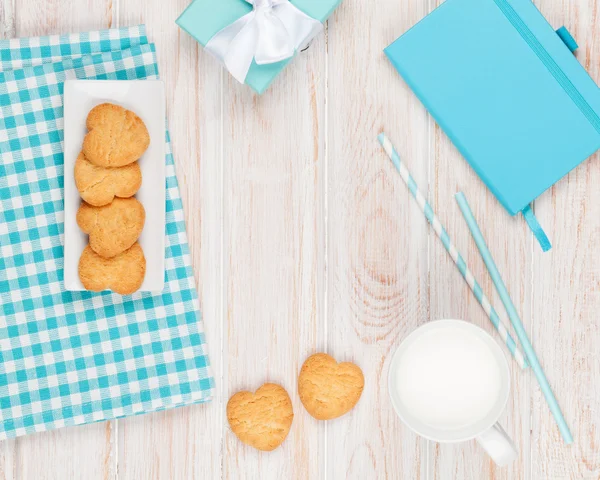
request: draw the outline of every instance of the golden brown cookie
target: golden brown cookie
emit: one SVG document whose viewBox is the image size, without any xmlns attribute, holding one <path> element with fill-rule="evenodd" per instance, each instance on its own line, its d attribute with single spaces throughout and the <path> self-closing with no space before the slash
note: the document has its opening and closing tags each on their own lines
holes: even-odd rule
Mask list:
<svg viewBox="0 0 600 480">
<path fill-rule="evenodd" d="M 263 385 L 254 393 L 246 391 L 240 392 L 231 397 L 227 405 L 227 417 L 232 430 L 239 439 L 244 443 L 262 451 L 271 451 L 278 447 L 287 437 L 293 421 L 293 409 L 291 400 L 286 390 L 279 385 L 267 383 Z"/>
<path fill-rule="evenodd" d="M 90 247 L 99 255 L 105 258 L 111 258 L 130 248 L 138 239 L 142 231 L 145 221 L 145 211 L 141 203 L 134 198 L 123 199 L 115 198 L 113 202 L 105 206 L 95 207 L 82 203 L 77 213 L 77 222 L 82 231 L 88 234 Z"/>
<path fill-rule="evenodd" d="M 82 199 L 87 203 L 93 206 L 103 206 L 112 202 L 115 197 L 124 198 L 132 197 L 140 188 L 142 181 L 142 177 L 141 170 L 137 162 L 132 163 L 126 166 L 122 167 L 109 168 L 99 167 L 93 164 L 86 159 L 85 155 L 81 152 L 78 157 L 75 164 L 75 179 L 76 185 Z"/>
<path fill-rule="evenodd" d="M 339 417 L 350 411 L 356 404 L 360 398 L 364 387 L 364 377 L 360 368 L 353 363 L 337 363 L 335 359 L 325 353 L 320 353 L 311 356 L 305 361 L 301 369 L 298 381 L 298 390 L 301 401 L 310 415 L 319 420 L 327 420 Z"/>
<path fill-rule="evenodd" d="M 96 254 L 89 245 L 84 249 L 79 262 L 79 276 L 84 288 L 91 291 L 98 292 L 105 290 L 110 290 L 122 295 L 132 294 L 140 288 L 144 280 L 146 269 L 146 262 L 144 254 L 140 245 L 136 242 L 131 248 L 111 259 L 104 258 Z"/>
<path fill-rule="evenodd" d="M 89 112 L 86 123 L 88 132 L 84 139 L 83 151 L 88 160 L 97 166 L 106 167 L 121 167 L 129 164 L 139 159 L 148 148 L 150 141 L 149 133 L 143 121 L 134 113 L 120 106 L 108 103 L 104 103 L 95 107 Z"/>
</svg>

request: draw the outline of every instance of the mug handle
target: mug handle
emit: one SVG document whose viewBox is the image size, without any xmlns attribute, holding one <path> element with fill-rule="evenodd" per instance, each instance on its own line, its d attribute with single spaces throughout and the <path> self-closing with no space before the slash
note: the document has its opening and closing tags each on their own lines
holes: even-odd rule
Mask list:
<svg viewBox="0 0 600 480">
<path fill-rule="evenodd" d="M 489 429 L 478 436 L 477 439 L 480 444 L 492 459 L 498 466 L 506 466 L 515 460 L 518 456 L 518 452 L 514 443 L 499 423 L 496 423 Z"/>
</svg>

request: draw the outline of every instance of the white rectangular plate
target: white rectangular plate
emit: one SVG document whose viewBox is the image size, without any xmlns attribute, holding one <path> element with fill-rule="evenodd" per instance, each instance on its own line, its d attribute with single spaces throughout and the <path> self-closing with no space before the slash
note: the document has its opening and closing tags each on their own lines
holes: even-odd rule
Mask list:
<svg viewBox="0 0 600 480">
<path fill-rule="evenodd" d="M 139 161 L 142 173 L 142 185 L 136 196 L 145 208 L 146 214 L 145 225 L 139 242 L 143 249 L 146 259 L 146 275 L 140 291 L 161 292 L 164 286 L 165 250 L 166 170 L 165 143 L 166 124 L 165 117 L 165 98 L 164 85 L 161 81 L 147 80 L 133 81 L 67 80 L 64 89 L 64 200 L 65 205 L 64 236 L 64 279 L 65 289 L 69 291 L 85 291 L 78 274 L 78 265 L 81 254 L 88 242 L 88 237 L 77 227 L 76 216 L 81 200 L 75 184 L 74 175 L 75 161 L 81 150 L 86 130 L 86 119 L 90 110 L 97 105 L 106 102 L 117 104 L 136 113 L 146 123 L 150 136 L 150 146 Z"/>
</svg>

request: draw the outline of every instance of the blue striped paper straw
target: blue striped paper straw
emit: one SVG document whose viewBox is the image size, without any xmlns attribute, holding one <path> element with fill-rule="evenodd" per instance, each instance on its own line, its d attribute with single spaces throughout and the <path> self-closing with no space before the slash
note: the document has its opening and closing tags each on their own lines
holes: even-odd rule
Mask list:
<svg viewBox="0 0 600 480">
<path fill-rule="evenodd" d="M 475 242 L 479 250 L 509 317 L 518 338 L 545 397 L 549 407 L 557 423 L 564 441 L 569 445 L 574 441 L 568 426 L 543 370 L 537 357 L 516 309 L 511 299 L 508 291 L 503 281 L 475 218 L 463 193 L 459 192 L 456 196 L 457 201 Z"/>
<path fill-rule="evenodd" d="M 527 368 L 528 364 L 524 356 L 509 333 L 507 328 L 502 322 L 470 270 L 462 256 L 458 252 L 455 246 L 430 205 L 422 194 L 407 168 L 401 161 L 399 156 L 392 144 L 385 134 L 381 133 L 378 137 L 379 141 L 403 179 L 417 203 L 450 256 L 477 299 L 516 361 L 521 368 Z"/>
</svg>

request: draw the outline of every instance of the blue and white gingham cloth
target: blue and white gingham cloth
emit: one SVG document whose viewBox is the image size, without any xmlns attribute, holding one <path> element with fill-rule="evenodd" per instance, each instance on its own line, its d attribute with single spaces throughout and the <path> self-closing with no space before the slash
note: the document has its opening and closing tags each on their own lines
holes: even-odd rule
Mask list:
<svg viewBox="0 0 600 480">
<path fill-rule="evenodd" d="M 119 79 L 158 78 L 154 46 L 147 42 L 144 26 L 78 34 L 0 41 L 0 267 L 0 439 L 67 426 L 105 420 L 211 400 L 214 382 L 210 371 L 185 229 L 184 216 L 171 153 L 168 146 L 167 167 L 166 284 L 163 294 L 138 294 L 123 297 L 112 293 L 66 292 L 63 283 L 63 82 L 68 78 Z"/>
</svg>

